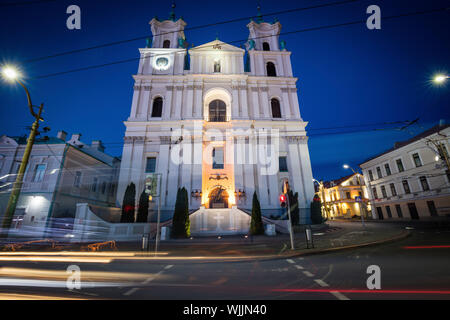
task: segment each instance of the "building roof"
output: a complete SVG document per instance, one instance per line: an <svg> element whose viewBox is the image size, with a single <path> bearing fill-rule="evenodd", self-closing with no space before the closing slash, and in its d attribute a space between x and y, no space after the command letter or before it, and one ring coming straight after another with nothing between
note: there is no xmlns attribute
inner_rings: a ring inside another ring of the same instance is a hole
<svg viewBox="0 0 450 320"><path fill-rule="evenodd" d="M360 166L365 163L377 158L388 153L401 148L405 146L410 144L427 137L438 132L447 128L450 127L450 124L446 124L442 125L437 125L407 140L398 142L395 142L393 147L379 154L374 156L367 159L358 166Z"/></svg>
<svg viewBox="0 0 450 320"><path fill-rule="evenodd" d="M337 186L344 182L356 174L357 173L353 173L351 174L337 179L324 182L324 186L325 188L329 188Z"/></svg>

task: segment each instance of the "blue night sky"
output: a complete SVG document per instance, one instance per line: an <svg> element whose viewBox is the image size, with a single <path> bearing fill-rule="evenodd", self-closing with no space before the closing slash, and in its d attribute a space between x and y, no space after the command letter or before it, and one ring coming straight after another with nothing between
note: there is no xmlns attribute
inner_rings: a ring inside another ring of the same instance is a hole
<svg viewBox="0 0 450 320"><path fill-rule="evenodd" d="M348 174L341 166L345 162L355 167L364 160L391 147L395 141L404 140L438 123L439 119L450 119L450 85L435 87L428 80L437 72L450 72L450 11L383 20L382 29L371 31L366 28L365 23L335 28L280 36L292 53L292 64L298 81L301 116L308 122L309 144L314 177L318 179L332 179ZM95 69L45 78L33 79L41 76L83 67L139 57L138 47L145 47L145 39L33 63L25 62L34 58L115 41L150 35L149 21L156 15L161 19L169 16L171 1L131 0L63 0L8 6L3 4L24 1L0 0L0 60L4 63L15 63L20 65L35 104L45 103L45 124L52 128L51 134L64 129L69 135L82 132L82 140L89 143L93 139L102 139L109 154L120 156L125 127L122 122L130 115L133 82L131 75L137 71L138 62L134 61ZM367 19L366 8L374 3L380 6L382 17L445 7L450 5L448 1L377 0L365 1L361 0L354 3L277 15L284 32ZM223 2L177 0L176 16L183 16L188 28L231 19L256 16L256 1L228 0L223 7L218 6ZM0 81L0 134L23 135L33 120L27 109L25 95L21 87ZM187 41L195 46L214 40L218 33L220 40L239 46L248 38L247 19L238 22L185 31ZM338 1L332 0L272 1L262 0L262 14ZM66 28L66 7L74 3L81 7L82 29L73 31ZM405 120L420 118L420 122L403 131L395 130L398 125L366 125ZM271 22L275 16L269 16L264 19ZM380 127L387 130L368 130ZM322 130L335 127L344 129Z"/></svg>

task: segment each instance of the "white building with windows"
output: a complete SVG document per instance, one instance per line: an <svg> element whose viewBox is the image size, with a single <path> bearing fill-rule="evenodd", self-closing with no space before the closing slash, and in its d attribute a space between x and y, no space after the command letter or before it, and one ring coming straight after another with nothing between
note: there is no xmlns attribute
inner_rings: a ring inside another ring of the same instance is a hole
<svg viewBox="0 0 450 320"><path fill-rule="evenodd" d="M17 233L22 236L30 235L38 238L43 235L45 227L50 227L51 218L75 218L76 203L85 202L91 204L105 206L115 206L117 184L120 160L105 153L103 144L100 140L92 141L91 146L80 141L81 134L75 134L67 141L65 131L59 131L56 137L49 137L45 139L37 139L33 147L25 174L22 188L13 219L11 234ZM26 145L26 137L9 137L4 135L0 137L0 219L3 219L3 215L6 209L10 193L18 171Z"/></svg>
<svg viewBox="0 0 450 320"><path fill-rule="evenodd" d="M396 143L393 148L360 164L369 192L373 218L378 219L421 219L448 216L450 212L450 172L448 167L449 153L450 125L437 125L406 141Z"/></svg>
<svg viewBox="0 0 450 320"><path fill-rule="evenodd" d="M281 24L276 21L272 23L264 22L261 17L247 25L249 32L248 40L245 44L246 50L223 42L218 39L199 46L188 48L184 32L185 22L172 16L169 20L160 21L155 18L150 21L153 38L146 48L139 49L141 57L137 73L133 77L135 81L130 116L124 123L126 127L117 198L117 202L121 204L127 185L133 182L136 186L138 198L145 186L145 176L156 173L161 175L161 205L163 214L172 215L178 188L184 187L189 191L189 209L210 212L251 209L253 192L257 193L264 215L281 214L279 199L283 184L287 182L290 187L299 194L300 215L303 223L309 220L309 209L314 193L306 129L307 123L301 118L297 88L297 78L292 75L291 52L287 51L284 41L279 40Z"/></svg>

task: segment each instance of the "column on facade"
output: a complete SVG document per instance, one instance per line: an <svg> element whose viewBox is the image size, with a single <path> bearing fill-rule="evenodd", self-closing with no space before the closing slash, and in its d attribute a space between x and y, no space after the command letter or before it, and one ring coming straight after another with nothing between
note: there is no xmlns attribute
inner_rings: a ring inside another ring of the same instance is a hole
<svg viewBox="0 0 450 320"><path fill-rule="evenodd" d="M165 120L169 120L171 119L172 99L173 95L173 91L174 87L172 86L166 86L166 94L163 106L163 119Z"/></svg>
<svg viewBox="0 0 450 320"><path fill-rule="evenodd" d="M131 181L135 183L136 187L136 191L137 197L140 193L140 191L143 186L144 182L144 178L142 173L145 166L144 152L145 136L135 137L133 152L133 157L131 163Z"/></svg>
<svg viewBox="0 0 450 320"><path fill-rule="evenodd" d="M247 85L245 81L241 81L239 88L240 88L240 103L241 111L240 116L245 119L248 119L249 117L248 103L247 90Z"/></svg>
<svg viewBox="0 0 450 320"><path fill-rule="evenodd" d="M251 87L252 101L253 115L254 119L259 119L260 117L260 111L259 98L258 89L255 85Z"/></svg>
<svg viewBox="0 0 450 320"><path fill-rule="evenodd" d="M261 99L260 104L260 108L262 108L262 113L264 118L266 119L271 118L269 112L269 104L268 91L268 87L262 87L261 89L260 87L261 93L260 97Z"/></svg>
<svg viewBox="0 0 450 320"><path fill-rule="evenodd" d="M183 88L185 88L181 85L176 85L176 96L174 104L174 108L175 110L173 119L181 119L181 110L183 94Z"/></svg>
<svg viewBox="0 0 450 320"><path fill-rule="evenodd" d="M193 142L193 154L192 177L192 190L198 190L200 193L202 190L202 147L203 149L202 142L202 133L201 129L194 131ZM199 207L201 204L201 197L196 199L192 199L191 202L192 207Z"/></svg>
<svg viewBox="0 0 450 320"><path fill-rule="evenodd" d="M270 155L270 162L269 166L274 169L270 171L267 177L268 181L268 187L270 191L270 198L271 206L277 209L279 205L278 202L278 197L281 191L279 187L278 175L279 169L279 154L280 150L279 149L282 144L281 138L278 133L276 133L271 134L270 142L267 148L271 148Z"/></svg>
<svg viewBox="0 0 450 320"><path fill-rule="evenodd" d="M137 115L138 106L140 98L141 88L140 82L136 82L134 86L133 96L132 100L132 104L130 116L131 119L135 119Z"/></svg>
<svg viewBox="0 0 450 320"><path fill-rule="evenodd" d="M290 59L290 55L283 55L283 59L285 63L285 65L284 69L286 73L285 76L288 77L292 77L293 75L292 71L292 67Z"/></svg>
<svg viewBox="0 0 450 320"><path fill-rule="evenodd" d="M256 145L257 161L257 166L256 164L257 172L256 171L257 184L260 198L259 199L261 206L265 206L265 207L269 206L269 194L267 180L267 175L262 173L267 171L266 165L261 164L266 161L265 157L267 156L267 137L266 132L261 131L254 131L257 136L254 141Z"/></svg>
<svg viewBox="0 0 450 320"><path fill-rule="evenodd" d="M186 102L184 110L183 118L185 118L189 119L193 117L193 100L194 90L194 86L192 82L189 82L185 88L186 96Z"/></svg>
<svg viewBox="0 0 450 320"><path fill-rule="evenodd" d="M291 104L292 108L291 110L292 113L296 119L301 119L299 107L299 103L297 91L297 88L293 87L291 89L290 87Z"/></svg>
<svg viewBox="0 0 450 320"><path fill-rule="evenodd" d="M282 105L282 109L283 115L286 119L290 119L294 118L292 111L291 104L292 106L291 100L289 97L289 88L281 88L282 94L282 100L283 98Z"/></svg>
<svg viewBox="0 0 450 320"><path fill-rule="evenodd" d="M235 191L239 193L239 189L244 189L244 171L243 169L245 161L245 138L242 133L236 132L234 139L234 163L235 185ZM236 197L236 205L240 206L241 201Z"/></svg>
<svg viewBox="0 0 450 320"><path fill-rule="evenodd" d="M294 189L294 193L298 191L299 197L299 202L305 199L304 193L301 174L301 168L298 144L295 137L287 137L288 153L288 160L290 164L291 175L292 177L289 182Z"/></svg>
<svg viewBox="0 0 450 320"><path fill-rule="evenodd" d="M203 105L202 98L203 94L202 89L202 85L200 84L195 84L194 87L195 91L194 92L195 97L194 108L194 117L196 118L200 118L202 117L202 113Z"/></svg>
<svg viewBox="0 0 450 320"><path fill-rule="evenodd" d="M255 191L256 186L255 182L255 177L254 175L256 163L255 157L256 157L255 145L253 133L251 133L246 139L246 156L245 163L243 167L244 173L244 187L247 197L245 202L246 208L251 208L253 195Z"/></svg>
<svg viewBox="0 0 450 320"><path fill-rule="evenodd" d="M169 163L168 186L167 203L174 205L176 198L176 194L175 190L179 189L178 181L180 164L176 161L179 156L178 152L180 148L174 148L177 137L173 137L171 146L170 151Z"/></svg>
<svg viewBox="0 0 450 320"><path fill-rule="evenodd" d="M239 118L239 85L237 81L232 81L232 108L231 119L235 119Z"/></svg>
<svg viewBox="0 0 450 320"><path fill-rule="evenodd" d="M183 140L181 144L182 152L181 176L181 183L180 187L185 187L188 193L188 198L191 199L191 182L192 184L191 178L193 166L193 146L192 139L190 131L183 133Z"/></svg>
<svg viewBox="0 0 450 320"><path fill-rule="evenodd" d="M166 196L168 193L168 167L170 159L169 158L169 144L168 139L171 137L160 137L159 156L157 170L157 172L161 174L161 184L160 188L161 198L161 203L162 207L167 207L168 200L167 202Z"/></svg>
<svg viewBox="0 0 450 320"><path fill-rule="evenodd" d="M286 76L284 71L284 67L282 57L279 53L277 56L277 67L278 65L277 72L277 76Z"/></svg>
<svg viewBox="0 0 450 320"><path fill-rule="evenodd" d="M144 90L142 94L142 102L141 100L138 106L137 115L137 119L147 120L148 115L149 103L151 86L148 84L144 84L143 88Z"/></svg>
<svg viewBox="0 0 450 320"><path fill-rule="evenodd" d="M301 168L302 176L303 188L305 203L305 207L309 207L310 203L314 196L313 176L312 173L310 158L307 142L307 137L305 136L300 140L298 144L300 164Z"/></svg>

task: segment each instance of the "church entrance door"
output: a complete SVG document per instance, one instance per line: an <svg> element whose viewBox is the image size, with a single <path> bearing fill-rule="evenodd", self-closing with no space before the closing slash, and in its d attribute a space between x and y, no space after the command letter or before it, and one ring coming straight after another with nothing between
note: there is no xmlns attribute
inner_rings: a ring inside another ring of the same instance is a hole
<svg viewBox="0 0 450 320"><path fill-rule="evenodd" d="M228 200L229 196L226 190L221 186L215 188L210 192L209 197L209 208L228 208Z"/></svg>

